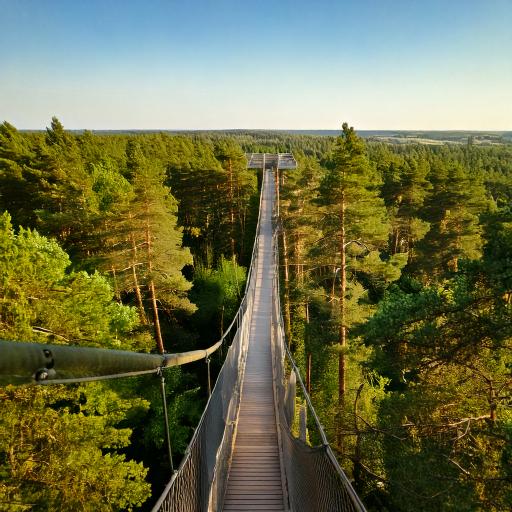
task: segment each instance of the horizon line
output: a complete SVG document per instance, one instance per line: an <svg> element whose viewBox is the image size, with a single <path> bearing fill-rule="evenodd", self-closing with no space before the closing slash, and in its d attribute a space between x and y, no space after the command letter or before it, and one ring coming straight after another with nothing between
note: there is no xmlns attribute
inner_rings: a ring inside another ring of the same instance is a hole
<svg viewBox="0 0 512 512"><path fill-rule="evenodd" d="M64 126L65 130L72 131L141 131L164 132L218 132L241 131L262 131L273 132L308 131L337 131L342 132L341 128L137 128L133 127L129 128L71 128ZM498 129L494 128L490 129L472 129L459 128L455 129L431 128L358 128L354 127L355 131L396 132L466 132L481 133L486 132L497 133L512 132L512 128L506 129ZM12 124L20 131L44 131L49 127L37 128L19 128Z"/></svg>

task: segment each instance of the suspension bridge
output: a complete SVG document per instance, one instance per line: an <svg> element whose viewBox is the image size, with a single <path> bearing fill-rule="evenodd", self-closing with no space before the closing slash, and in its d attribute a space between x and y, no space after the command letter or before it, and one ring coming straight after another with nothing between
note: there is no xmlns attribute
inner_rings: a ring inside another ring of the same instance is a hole
<svg viewBox="0 0 512 512"><path fill-rule="evenodd" d="M165 412L165 368L205 358L208 365L209 399L179 467L175 470L163 492L153 508L153 512L253 511L364 512L365 508L334 455L303 383L300 372L286 345L280 305L276 196L276 174L281 169L293 169L296 164L291 154L248 154L248 167L262 169L259 217L244 297L235 318L220 340L210 348L177 354L141 354L123 351L0 341L0 383L48 385L54 383L81 382L153 373L160 375ZM227 344L231 340L224 363L213 388L210 384L209 359L212 353ZM172 466L172 457L168 423L166 423L169 456ZM310 439L319 439L318 444L311 443Z"/></svg>

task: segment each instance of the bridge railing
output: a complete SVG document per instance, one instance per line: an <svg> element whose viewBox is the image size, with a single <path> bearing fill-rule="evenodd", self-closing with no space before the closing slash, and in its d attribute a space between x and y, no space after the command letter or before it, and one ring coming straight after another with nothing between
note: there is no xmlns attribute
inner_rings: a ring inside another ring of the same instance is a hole
<svg viewBox="0 0 512 512"><path fill-rule="evenodd" d="M274 262L274 275L272 297L272 329L273 363L278 415L278 420L290 508L293 512L323 512L328 511L365 512L364 506L338 462L331 448L302 379L301 374L287 346L283 319L280 304L278 230L274 222L273 250ZM305 420L306 411L302 411L303 432L298 439L292 432L295 416L296 388L298 384L307 405L307 414L313 418L315 427L322 444L317 446L311 446L307 441Z"/></svg>
<svg viewBox="0 0 512 512"><path fill-rule="evenodd" d="M152 510L166 512L200 512L210 510L218 510L224 493L236 422L240 401L240 392L243 379L256 284L256 270L258 262L258 254L261 210L261 206L266 178L264 172L260 193L260 206L255 240L250 265L248 272L244 296L236 316L219 343L226 339L230 331L236 330L222 367L205 409L180 465Z"/></svg>

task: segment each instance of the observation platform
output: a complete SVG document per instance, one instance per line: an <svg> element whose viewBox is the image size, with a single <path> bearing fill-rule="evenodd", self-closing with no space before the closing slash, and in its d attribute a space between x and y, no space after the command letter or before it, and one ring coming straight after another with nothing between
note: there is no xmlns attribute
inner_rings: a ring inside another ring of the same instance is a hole
<svg viewBox="0 0 512 512"><path fill-rule="evenodd" d="M250 169L263 169L267 170L278 169L296 169L298 164L291 153L246 153L247 163L248 161L247 167Z"/></svg>

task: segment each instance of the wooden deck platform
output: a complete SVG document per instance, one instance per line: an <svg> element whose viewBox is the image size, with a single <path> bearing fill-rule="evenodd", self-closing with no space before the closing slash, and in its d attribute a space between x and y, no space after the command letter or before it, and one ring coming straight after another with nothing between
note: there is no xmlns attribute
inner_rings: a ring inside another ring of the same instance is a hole
<svg viewBox="0 0 512 512"><path fill-rule="evenodd" d="M272 229L271 222L273 195L273 182L270 174L263 192L259 250L259 259L257 271L257 281L247 360L242 389L241 402L236 437L223 508L224 511L286 511L286 507L275 413L270 337L270 321L271 315L273 270L272 263Z"/></svg>

